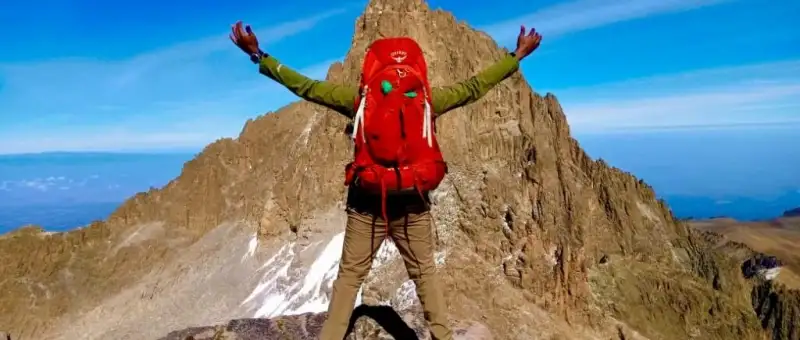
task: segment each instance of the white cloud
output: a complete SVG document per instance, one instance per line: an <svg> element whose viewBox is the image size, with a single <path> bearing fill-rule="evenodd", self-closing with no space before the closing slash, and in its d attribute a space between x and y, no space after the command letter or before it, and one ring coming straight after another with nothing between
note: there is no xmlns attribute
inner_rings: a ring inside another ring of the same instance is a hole
<svg viewBox="0 0 800 340"><path fill-rule="evenodd" d="M800 60L753 65L701 70L672 75L650 77L580 88L557 89L552 91L558 96L570 123L572 130L578 133L626 129L638 129L711 128L756 126L760 127L793 125L800 124L800 71Z"/></svg>
<svg viewBox="0 0 800 340"><path fill-rule="evenodd" d="M178 62L190 62L200 56L232 49L231 43L225 33L202 39L180 43L164 49L139 55L126 62L126 71L116 77L114 84L118 88L140 80L143 74L159 70L163 66L172 65ZM287 22L255 32L258 36L260 45L264 46L279 41L296 34L311 29L322 21L335 15L343 13L345 9L335 9L296 20ZM148 82L149 78L143 81Z"/></svg>
<svg viewBox="0 0 800 340"><path fill-rule="evenodd" d="M548 39L569 33L651 16L684 11L724 3L732 0L577 0L569 2L560 3L522 16L485 26L481 29L502 42L509 41L517 36L521 24L534 27Z"/></svg>
<svg viewBox="0 0 800 340"><path fill-rule="evenodd" d="M73 187L77 186L78 187L86 186L90 182L99 179L99 175L91 175L82 179L75 179L62 176L58 176L38 177L29 179L7 180L0 182L0 191L15 191L20 189L25 190L34 190L44 192L54 188L61 190L68 190ZM114 186L119 187L115 183L110 186Z"/></svg>
<svg viewBox="0 0 800 340"><path fill-rule="evenodd" d="M61 190L66 190L70 188L65 184L72 183L72 179L69 179L63 176L51 176L44 178L39 178L16 180L5 180L0 183L0 190L5 191L11 191L15 189L20 189L33 190L45 192L53 188L58 188Z"/></svg>
<svg viewBox="0 0 800 340"><path fill-rule="evenodd" d="M49 187L49 183L43 181L39 179L35 179L33 180L29 180L19 181L17 184L18 187L21 187L33 189L40 191L47 191Z"/></svg>

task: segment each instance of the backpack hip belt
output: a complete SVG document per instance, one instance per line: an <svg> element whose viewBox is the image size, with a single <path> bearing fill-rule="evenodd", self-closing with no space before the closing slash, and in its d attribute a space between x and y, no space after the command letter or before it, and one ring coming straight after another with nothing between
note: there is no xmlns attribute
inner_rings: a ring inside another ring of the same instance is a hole
<svg viewBox="0 0 800 340"><path fill-rule="evenodd" d="M395 192L402 192L415 191L424 194L437 188L447 171L447 164L443 161L427 161L419 163L394 167L387 167L377 164L358 165L351 162L346 168L346 185L354 185L370 193L381 194L385 191L389 195Z"/></svg>

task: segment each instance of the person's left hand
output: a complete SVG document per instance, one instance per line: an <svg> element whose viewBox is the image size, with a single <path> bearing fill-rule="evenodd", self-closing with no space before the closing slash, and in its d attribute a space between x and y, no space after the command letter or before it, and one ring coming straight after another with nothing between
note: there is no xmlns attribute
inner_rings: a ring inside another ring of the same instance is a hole
<svg viewBox="0 0 800 340"><path fill-rule="evenodd" d="M543 37L532 28L527 35L524 25L521 27L519 35L517 39L517 46L515 52L516 56L520 61L526 57L539 47L539 46Z"/></svg>
<svg viewBox="0 0 800 340"><path fill-rule="evenodd" d="M244 29L241 21L237 21L232 27L232 32L229 36L232 42L238 47L245 53L251 56L259 52L259 46L258 41L250 26L246 25Z"/></svg>

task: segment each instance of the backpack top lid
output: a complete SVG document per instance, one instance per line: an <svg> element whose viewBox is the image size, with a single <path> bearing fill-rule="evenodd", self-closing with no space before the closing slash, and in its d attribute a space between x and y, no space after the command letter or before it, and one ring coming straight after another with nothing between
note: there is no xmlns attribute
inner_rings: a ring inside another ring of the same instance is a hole
<svg viewBox="0 0 800 340"><path fill-rule="evenodd" d="M414 39L407 37L393 37L378 39L372 42L367 49L362 67L361 84L362 88L377 72L388 66L395 65L405 65L410 66L416 70L426 83L428 82L427 75L428 71L423 52L420 46Z"/></svg>

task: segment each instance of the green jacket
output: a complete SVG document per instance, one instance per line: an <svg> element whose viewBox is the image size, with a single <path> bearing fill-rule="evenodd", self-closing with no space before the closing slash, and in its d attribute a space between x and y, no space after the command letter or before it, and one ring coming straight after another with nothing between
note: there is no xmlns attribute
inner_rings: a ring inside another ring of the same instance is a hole
<svg viewBox="0 0 800 340"><path fill-rule="evenodd" d="M296 95L308 101L322 105L338 112L350 118L354 118L354 108L358 90L357 86L346 86L324 81L313 80L282 64L272 56L266 56L261 59L259 69L261 73L281 84ZM436 117L449 111L474 102L482 97L495 86L518 70L519 60L510 54L476 75L464 81L445 87L435 87L431 89L432 110Z"/></svg>

